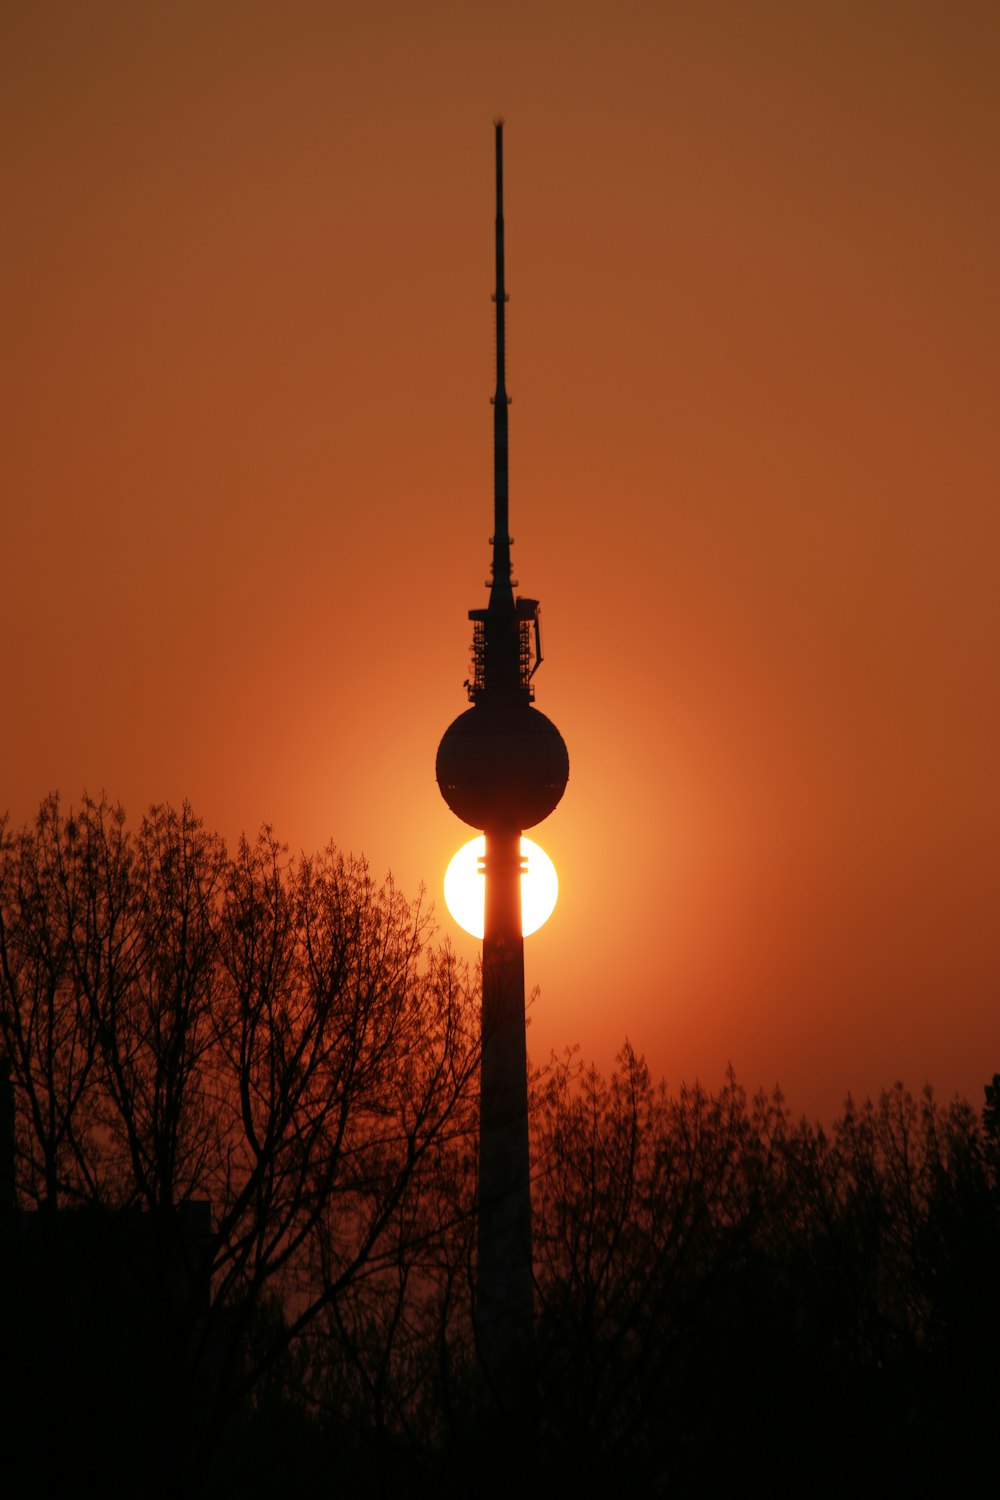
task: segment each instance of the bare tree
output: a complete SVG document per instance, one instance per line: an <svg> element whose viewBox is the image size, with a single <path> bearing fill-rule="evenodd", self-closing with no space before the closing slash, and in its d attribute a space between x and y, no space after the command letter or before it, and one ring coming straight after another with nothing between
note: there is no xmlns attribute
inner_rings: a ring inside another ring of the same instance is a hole
<svg viewBox="0 0 1000 1500"><path fill-rule="evenodd" d="M95 1188L92 1102L99 1054L97 1013L77 979L79 954L93 936L95 951L99 946L95 909L101 897L95 844L100 842L109 810L86 799L79 816L62 819L57 797L43 802L33 828L11 835L4 820L0 827L0 1041L13 1070L23 1128L17 1137L21 1152L17 1182L24 1201L55 1212L63 1195L75 1202Z"/></svg>
<svg viewBox="0 0 1000 1500"><path fill-rule="evenodd" d="M11 1066L17 1113L17 1192L22 1209L76 1203L100 1214L116 1256L129 1262L127 1308L142 1325L143 1368L156 1393L158 1452L167 1454L167 1427L181 1462L197 1467L273 1364L323 1316L349 1326L349 1302L431 1249L455 1226L437 1195L446 1161L470 1132L478 1071L478 1018L472 986L449 952L432 950L429 913L331 848L314 859L292 860L268 830L231 857L188 809L154 808L131 836L120 811L89 800L67 816L50 797L32 829L3 837L0 858L0 1034ZM185 1478L166 1457L159 1468L164 1488ZM22 1240L34 1233L22 1212Z"/></svg>
<svg viewBox="0 0 1000 1500"><path fill-rule="evenodd" d="M345 1491L415 1489L418 1458L430 1493L465 1493L472 1409L479 1028L476 984L433 939L428 911L335 850L294 860L268 829L230 854L188 809L153 808L135 832L103 798L67 814L49 797L30 829L0 828L0 1141L0 1341L18 1382L0 1412L18 1438L4 1443L12 1482L33 1480L39 1452L50 1489L71 1478L83 1452L113 1492L173 1494L232 1480L240 1494L264 1491L254 1470L290 1413L323 1474L334 1456ZM539 1391L539 1484L700 1493L762 1474L787 1493L839 1494L859 1467L888 1488L944 1477L973 1492L992 1471L1000 1328L997 1079L983 1111L895 1088L845 1111L830 1130L788 1119L780 1096L748 1098L732 1077L716 1094L695 1085L671 1095L627 1046L610 1078L567 1061L534 1078L532 1107L533 1202Z"/></svg>

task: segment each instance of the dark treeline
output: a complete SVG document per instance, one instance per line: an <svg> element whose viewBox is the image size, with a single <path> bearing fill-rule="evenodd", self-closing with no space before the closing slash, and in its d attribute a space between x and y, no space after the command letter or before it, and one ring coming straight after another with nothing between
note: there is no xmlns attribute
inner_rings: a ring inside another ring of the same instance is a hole
<svg viewBox="0 0 1000 1500"><path fill-rule="evenodd" d="M231 855L187 810L154 809L133 833L117 809L87 800L71 815L49 798L29 830L0 829L0 1332L4 1471L14 1483L78 1484L85 1474L106 1494L259 1495L303 1484L327 1494L467 1494L475 1481L474 1249L478 1031L477 984L433 938L426 912L335 851L293 860L268 832ZM694 1087L671 1096L627 1047L609 1080L568 1060L551 1064L532 1081L538 1486L710 1496L758 1478L782 1493L958 1488L992 1478L1000 1389L1000 1086L995 1078L982 1111L896 1088L859 1107L849 1102L830 1131L788 1118L779 1096L748 1099L733 1079L716 1095Z"/></svg>

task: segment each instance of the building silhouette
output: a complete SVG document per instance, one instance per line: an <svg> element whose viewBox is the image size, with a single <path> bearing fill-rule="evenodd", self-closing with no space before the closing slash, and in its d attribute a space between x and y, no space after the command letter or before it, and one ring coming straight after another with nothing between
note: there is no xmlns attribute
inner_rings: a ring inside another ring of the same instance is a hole
<svg viewBox="0 0 1000 1500"><path fill-rule="evenodd" d="M211 1282L214 1242L209 1201L184 1200L163 1211L108 1207L98 1203L20 1205L17 1194L15 1098L9 1060L0 1053L0 1410L5 1476L18 1494L31 1482L59 1490L77 1483L82 1461L106 1493L137 1494L177 1493L182 1475L187 1484L220 1388L234 1324L227 1310L212 1307Z"/></svg>
<svg viewBox="0 0 1000 1500"><path fill-rule="evenodd" d="M488 604L468 612L473 625L472 676L466 685L471 706L446 729L437 753L437 781L446 803L464 822L485 833L485 916L483 970L479 1201L475 1326L483 1405L509 1434L530 1424L532 1380L532 1278L524 962L521 916L521 833L543 820L557 806L568 780L568 750L556 726L533 706L533 676L542 660L538 600L515 596L508 517L508 405L506 374L502 122L495 126L496 174L496 383L494 398L494 524Z"/></svg>

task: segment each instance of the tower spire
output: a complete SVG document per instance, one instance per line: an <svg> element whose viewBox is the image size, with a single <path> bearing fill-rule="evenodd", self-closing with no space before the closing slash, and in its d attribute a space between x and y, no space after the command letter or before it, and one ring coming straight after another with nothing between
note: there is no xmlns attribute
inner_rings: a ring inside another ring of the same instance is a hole
<svg viewBox="0 0 1000 1500"><path fill-rule="evenodd" d="M503 121L495 121L496 188L496 286L493 299L496 310L496 385L492 403L494 407L494 519L492 580L490 606L507 605L512 599L512 591L508 503L508 407L510 403L505 384L506 350L506 326L505 313L507 298L504 281L503 158Z"/></svg>

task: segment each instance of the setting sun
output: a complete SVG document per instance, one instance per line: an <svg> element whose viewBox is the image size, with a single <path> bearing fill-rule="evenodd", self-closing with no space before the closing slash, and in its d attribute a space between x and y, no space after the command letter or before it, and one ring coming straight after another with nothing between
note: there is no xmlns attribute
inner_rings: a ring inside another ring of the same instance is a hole
<svg viewBox="0 0 1000 1500"><path fill-rule="evenodd" d="M484 934L485 879L481 863L485 855L485 837L481 835L464 844L450 861L444 879L444 894L448 909L455 921L467 932L481 940ZM554 910L558 894L558 877L552 861L542 848L522 835L520 843L521 854L526 863L521 885L523 935L528 936L541 928Z"/></svg>

